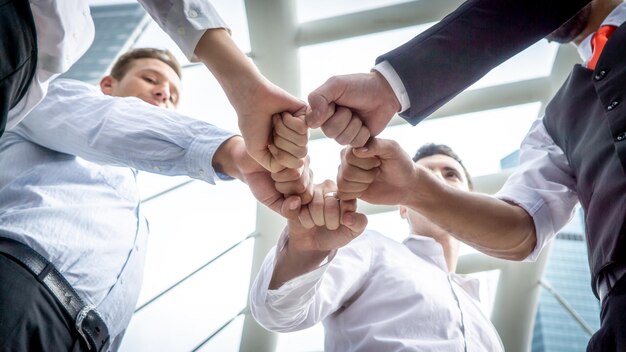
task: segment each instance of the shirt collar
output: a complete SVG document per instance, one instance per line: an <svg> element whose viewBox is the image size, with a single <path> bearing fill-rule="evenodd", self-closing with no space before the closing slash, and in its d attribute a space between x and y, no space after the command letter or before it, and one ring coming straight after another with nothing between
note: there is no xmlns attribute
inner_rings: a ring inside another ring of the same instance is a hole
<svg viewBox="0 0 626 352"><path fill-rule="evenodd" d="M442 246L435 240L433 238L415 234L411 234L402 242L411 252L420 257L429 260L446 272L448 272L448 268L446 263Z"/></svg>
<svg viewBox="0 0 626 352"><path fill-rule="evenodd" d="M611 12L605 19L600 26L608 25L612 25L618 27L622 25L626 20L626 3L622 3ZM585 38L577 48L579 54L582 59L586 65L592 54L591 40L593 33Z"/></svg>

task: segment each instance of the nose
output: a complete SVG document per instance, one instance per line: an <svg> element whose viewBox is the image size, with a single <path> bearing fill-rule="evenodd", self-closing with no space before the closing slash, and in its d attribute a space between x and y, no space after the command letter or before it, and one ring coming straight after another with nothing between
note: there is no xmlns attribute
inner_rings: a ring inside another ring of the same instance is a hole
<svg viewBox="0 0 626 352"><path fill-rule="evenodd" d="M165 83L160 84L156 85L155 86L153 90L153 96L157 101L161 103L166 104L169 102L170 96L170 92L169 85Z"/></svg>

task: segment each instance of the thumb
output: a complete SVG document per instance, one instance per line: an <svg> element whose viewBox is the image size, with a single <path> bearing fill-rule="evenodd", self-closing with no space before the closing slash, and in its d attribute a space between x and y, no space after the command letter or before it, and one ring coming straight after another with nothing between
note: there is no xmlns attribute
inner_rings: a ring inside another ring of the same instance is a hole
<svg viewBox="0 0 626 352"><path fill-rule="evenodd" d="M284 217L290 220L298 220L298 216L300 212L301 204L301 200L299 196L293 195L295 196L290 196L285 199L281 205L280 214Z"/></svg>
<svg viewBox="0 0 626 352"><path fill-rule="evenodd" d="M365 214L354 212L345 212L342 216L341 220L341 224L347 227L352 232L354 237L362 233L365 229L367 225L368 220Z"/></svg>
<svg viewBox="0 0 626 352"><path fill-rule="evenodd" d="M335 101L339 98L342 91L336 83L336 80L329 79L328 81L309 94L308 98L310 109L307 113L305 119L309 128L318 128L330 118L335 112Z"/></svg>
<svg viewBox="0 0 626 352"><path fill-rule="evenodd" d="M397 149L397 144L395 141L377 138L371 138L366 145L362 147L353 149L353 153L356 157L361 158L381 157L384 158L395 153Z"/></svg>

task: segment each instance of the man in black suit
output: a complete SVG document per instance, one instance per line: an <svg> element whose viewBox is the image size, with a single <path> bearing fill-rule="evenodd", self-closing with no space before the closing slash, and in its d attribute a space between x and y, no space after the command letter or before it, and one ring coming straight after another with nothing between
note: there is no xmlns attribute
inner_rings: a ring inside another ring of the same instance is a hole
<svg viewBox="0 0 626 352"><path fill-rule="evenodd" d="M371 203L401 204L420 212L465 242L490 255L513 260L534 260L543 247L572 216L576 204L580 202L585 212L589 260L592 276L592 289L602 303L601 328L591 339L587 351L626 351L626 345L626 277L626 118L626 4L620 0L594 0L559 30L551 32L550 39L577 44L585 65L576 65L567 80L546 108L545 117L534 123L521 147L521 165L495 197L466 193L439 186L427 170L416 168L418 182L406 182L407 176L397 172L400 152L392 145L375 140L351 153L345 153L338 183L340 194L344 199L359 197ZM415 123L458 92L458 88L477 78L478 66L491 65L504 57L503 52L512 52L513 43L505 50L483 50L499 40L490 37L502 33L489 26L492 22L466 22L458 20L469 15L488 17L496 11L487 11L487 5L497 8L497 4L488 1L467 3L443 21L454 27L456 22L464 22L468 28L464 38L474 49L467 48L448 33L445 26L436 28L382 57L401 81L399 88L393 77L379 77L386 85L367 86L365 76L374 77L379 73L333 78L309 96L314 112L308 116L310 125L323 124L322 128L331 134L341 127L335 117L349 114L361 116L375 136L389 121L380 111L400 111ZM359 158L373 158L381 160L381 166L370 170L359 167ZM447 52L443 56L441 46L452 47L462 51L462 55ZM370 100L380 102L378 112L365 105ZM506 33L509 41L528 34L513 32ZM360 94L374 91L380 99ZM501 18L510 22L529 20ZM528 28L535 36L541 31ZM332 102L343 107L332 109ZM517 32L521 28L527 27L512 26ZM403 100L402 88L408 96ZM381 70L388 73L389 66ZM325 107L321 100L329 102Z"/></svg>

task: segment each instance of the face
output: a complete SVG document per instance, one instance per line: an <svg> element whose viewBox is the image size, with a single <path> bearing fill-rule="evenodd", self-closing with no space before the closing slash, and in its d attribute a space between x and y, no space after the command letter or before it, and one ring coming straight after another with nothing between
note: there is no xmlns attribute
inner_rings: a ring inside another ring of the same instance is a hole
<svg viewBox="0 0 626 352"><path fill-rule="evenodd" d="M120 97L136 97L150 104L168 109L175 109L178 104L181 81L174 70L167 64L157 59L150 58L136 59L131 63L125 75L119 80L109 76L104 77L100 83L101 88L104 94Z"/></svg>
<svg viewBox="0 0 626 352"><path fill-rule="evenodd" d="M449 156L439 154L421 158L415 163L427 169L441 181L452 187L469 192L469 186L467 178L463 168L459 162ZM400 213L402 217L408 219L412 232L422 235L434 237L441 233L441 229L418 212L409 209L405 207L400 207Z"/></svg>

